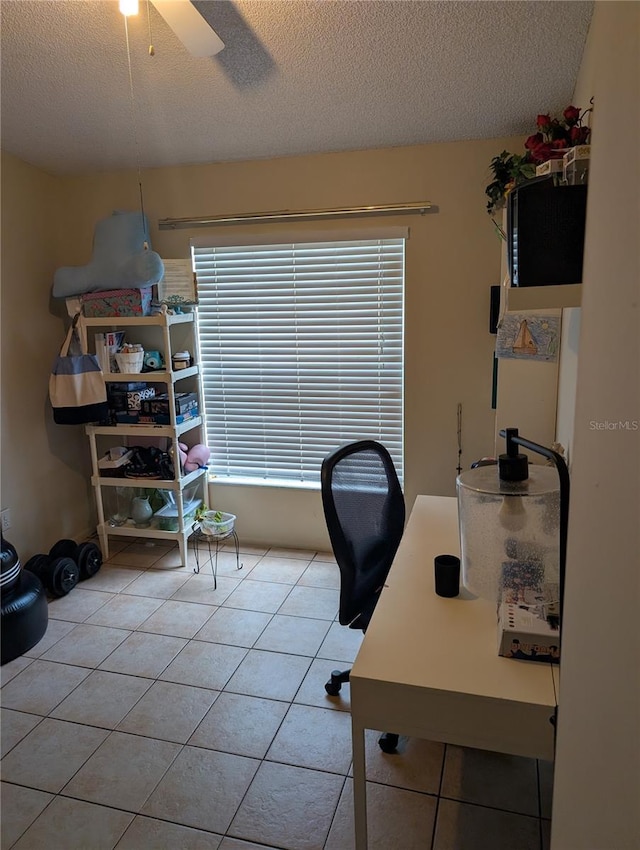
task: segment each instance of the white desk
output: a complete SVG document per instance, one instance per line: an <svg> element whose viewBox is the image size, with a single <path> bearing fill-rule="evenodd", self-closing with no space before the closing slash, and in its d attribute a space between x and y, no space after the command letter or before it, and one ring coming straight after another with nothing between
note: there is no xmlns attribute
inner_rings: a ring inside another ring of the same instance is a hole
<svg viewBox="0 0 640 850"><path fill-rule="evenodd" d="M418 496L385 586L352 669L350 680L353 753L356 850L367 850L364 729L372 729L510 754L553 759L553 728L549 720L555 709L558 672L547 665L502 658L497 655L496 605L465 593L454 599L439 598L434 591L434 556L445 553L460 555L456 498Z"/></svg>

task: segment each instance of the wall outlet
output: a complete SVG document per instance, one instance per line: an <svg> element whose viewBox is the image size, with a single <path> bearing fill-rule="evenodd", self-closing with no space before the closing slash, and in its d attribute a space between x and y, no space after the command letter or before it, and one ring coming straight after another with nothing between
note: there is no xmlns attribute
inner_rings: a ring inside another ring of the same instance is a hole
<svg viewBox="0 0 640 850"><path fill-rule="evenodd" d="M8 531L11 527L11 512L9 508L0 511L2 532Z"/></svg>

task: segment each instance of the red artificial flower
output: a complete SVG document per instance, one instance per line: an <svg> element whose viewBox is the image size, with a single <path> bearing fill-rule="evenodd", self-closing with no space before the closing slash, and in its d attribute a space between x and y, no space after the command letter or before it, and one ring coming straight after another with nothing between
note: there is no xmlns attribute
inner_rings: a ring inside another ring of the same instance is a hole
<svg viewBox="0 0 640 850"><path fill-rule="evenodd" d="M538 163L542 163L553 157L553 149L550 143L544 142L536 146L531 152L533 160Z"/></svg>
<svg viewBox="0 0 640 850"><path fill-rule="evenodd" d="M562 118L552 118L550 114L538 114L536 120L536 132L528 137L524 144L525 150L523 155L509 154L506 150L490 162L494 178L485 191L489 199L486 210L492 215L503 206L506 195L516 185L531 178L535 171L534 166L553 160L562 158L566 150L572 146L589 144L591 129L587 126L583 126L583 119L593 108L586 109L583 114L578 107L570 105L562 112Z"/></svg>
<svg viewBox="0 0 640 850"><path fill-rule="evenodd" d="M525 142L525 148L529 150L533 150L540 145L544 141L542 133L535 133L537 134L530 135Z"/></svg>
<svg viewBox="0 0 640 850"><path fill-rule="evenodd" d="M570 139L572 145L578 145L585 144L589 138L590 128L585 126L581 127L576 126L572 126L570 130Z"/></svg>
<svg viewBox="0 0 640 850"><path fill-rule="evenodd" d="M580 115L580 110L574 106L570 105L564 110L563 115L568 125L572 126L578 122Z"/></svg>

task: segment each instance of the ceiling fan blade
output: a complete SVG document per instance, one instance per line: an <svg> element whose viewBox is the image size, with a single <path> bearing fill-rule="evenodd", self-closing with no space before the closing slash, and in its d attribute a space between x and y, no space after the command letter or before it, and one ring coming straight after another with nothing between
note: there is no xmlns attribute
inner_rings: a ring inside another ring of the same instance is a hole
<svg viewBox="0 0 640 850"><path fill-rule="evenodd" d="M224 47L224 43L206 21L191 2L191 0L152 0L154 6L192 55L199 57L211 57L220 52Z"/></svg>

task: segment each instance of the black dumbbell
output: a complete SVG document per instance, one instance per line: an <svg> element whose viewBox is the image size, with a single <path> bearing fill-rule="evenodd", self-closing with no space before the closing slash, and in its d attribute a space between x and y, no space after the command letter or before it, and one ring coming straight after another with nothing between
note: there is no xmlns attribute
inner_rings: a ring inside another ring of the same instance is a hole
<svg viewBox="0 0 640 850"><path fill-rule="evenodd" d="M102 554L100 549L95 543L88 541L77 545L74 540L68 539L60 539L50 550L49 555L52 559L61 557L70 558L75 561L79 569L79 575L80 581L86 580L96 574L99 570L102 564Z"/></svg>
<svg viewBox="0 0 640 850"><path fill-rule="evenodd" d="M56 597L66 596L78 583L80 576L80 571L76 562L68 557L53 557L43 554L36 554L27 561L24 568L36 575L50 594Z"/></svg>

